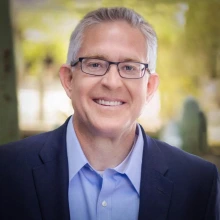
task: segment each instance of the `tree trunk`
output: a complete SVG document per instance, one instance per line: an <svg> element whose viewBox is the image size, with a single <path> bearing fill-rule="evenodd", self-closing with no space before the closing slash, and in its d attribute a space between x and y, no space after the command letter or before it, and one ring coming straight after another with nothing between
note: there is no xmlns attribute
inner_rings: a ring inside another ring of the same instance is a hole
<svg viewBox="0 0 220 220"><path fill-rule="evenodd" d="M18 140L19 136L18 121L17 105L16 86L16 77L14 60L13 45L13 39L11 22L10 15L10 0L1 0L0 3L0 63L0 144L6 143L11 141Z"/></svg>

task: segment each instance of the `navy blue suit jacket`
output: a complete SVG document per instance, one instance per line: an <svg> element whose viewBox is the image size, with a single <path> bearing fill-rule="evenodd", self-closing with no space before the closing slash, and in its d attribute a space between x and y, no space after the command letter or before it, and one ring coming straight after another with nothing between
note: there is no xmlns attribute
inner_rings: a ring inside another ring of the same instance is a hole
<svg viewBox="0 0 220 220"><path fill-rule="evenodd" d="M55 130L2 146L0 146L0 220L70 220L68 201L68 167L66 143L66 132L67 122L63 125ZM219 179L216 167L212 164L197 157L184 152L165 143L153 139L143 134L144 138L144 146L141 176L140 199L139 220L219 220L220 199L219 194Z"/></svg>

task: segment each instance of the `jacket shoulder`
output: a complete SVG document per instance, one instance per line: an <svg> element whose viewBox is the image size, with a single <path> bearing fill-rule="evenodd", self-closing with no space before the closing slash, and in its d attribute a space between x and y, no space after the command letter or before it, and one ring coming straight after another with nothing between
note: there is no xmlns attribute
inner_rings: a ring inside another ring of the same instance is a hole
<svg viewBox="0 0 220 220"><path fill-rule="evenodd" d="M212 166L213 164L205 160L200 157L189 153L178 148L174 146L172 146L164 142L154 139L151 140L160 148L160 149L162 153L166 156L168 160L172 161L177 161L182 162L180 161L190 162L201 165L202 164L210 166L210 165ZM181 159L181 161L178 160Z"/></svg>
<svg viewBox="0 0 220 220"><path fill-rule="evenodd" d="M47 139L52 133L53 132L47 132L41 134L32 136L18 141L8 143L0 146L0 168L4 168L10 165L19 163L19 161L21 162L25 162L29 157L31 162L35 154L37 156Z"/></svg>
<svg viewBox="0 0 220 220"><path fill-rule="evenodd" d="M164 142L151 138L147 137L148 141L149 142L153 143L153 145L157 147L163 156L163 157L167 164L170 168L170 172L177 172L182 174L183 175L185 174L189 176L196 175L203 177L205 176L210 178L212 176L213 178L213 172L217 174L217 169L215 165L208 161L207 161L200 157L189 153L182 150L176 147L170 145Z"/></svg>
<svg viewBox="0 0 220 220"><path fill-rule="evenodd" d="M45 145L48 150L51 150L47 148L51 148L56 145L59 145L59 141L63 140L65 138L66 132L66 127L68 120L63 124L63 125L52 131L47 132L29 137L18 141L13 142L3 145L0 146L0 168L3 168L7 166L11 166L19 164L23 164L25 163L31 165L35 165L41 163L39 156L39 154L44 147Z"/></svg>

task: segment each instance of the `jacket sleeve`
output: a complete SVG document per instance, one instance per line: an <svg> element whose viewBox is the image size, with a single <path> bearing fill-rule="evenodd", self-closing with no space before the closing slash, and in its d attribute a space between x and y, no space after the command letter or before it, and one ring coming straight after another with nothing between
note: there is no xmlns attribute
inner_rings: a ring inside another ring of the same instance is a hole
<svg viewBox="0 0 220 220"><path fill-rule="evenodd" d="M208 202L207 207L205 220L220 220L220 177L216 167L214 166L213 178L212 187L210 193Z"/></svg>

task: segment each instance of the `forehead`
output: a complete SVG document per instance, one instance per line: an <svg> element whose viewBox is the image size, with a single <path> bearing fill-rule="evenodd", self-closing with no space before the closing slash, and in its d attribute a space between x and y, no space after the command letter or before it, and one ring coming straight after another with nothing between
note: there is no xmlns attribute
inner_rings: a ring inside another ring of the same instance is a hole
<svg viewBox="0 0 220 220"><path fill-rule="evenodd" d="M78 54L78 57L83 56L101 56L113 61L120 61L126 58L131 59L138 61L145 62L147 57L146 44L146 39L142 32L138 29L132 26L124 21L116 21L112 22L105 22L98 24L93 25L87 28L84 32L81 47Z"/></svg>

